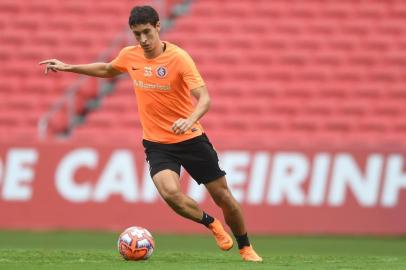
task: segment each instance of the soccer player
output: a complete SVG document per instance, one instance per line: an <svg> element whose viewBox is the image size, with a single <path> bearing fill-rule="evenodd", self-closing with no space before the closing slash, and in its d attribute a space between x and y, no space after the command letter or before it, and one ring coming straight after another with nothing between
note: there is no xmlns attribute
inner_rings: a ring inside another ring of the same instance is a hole
<svg viewBox="0 0 406 270"><path fill-rule="evenodd" d="M235 236L243 260L261 262L262 258L257 255L249 241L243 218L242 210L228 188L224 171L219 167L217 154L198 120L210 109L210 97L203 80L190 56L182 49L166 41L161 41L159 36L160 28L160 21L157 13L151 6L137 6L132 9L129 19L129 25L139 45L125 47L111 63L96 63L77 65L66 64L56 59L45 60L39 63L45 65L45 75L50 70L71 72L99 77L111 77L116 76L124 72L128 72L134 84L140 118L143 129L143 144L150 169L150 174L159 193L166 202L175 212L184 217L204 225L211 231L220 249L229 251L233 246L233 240L223 227L222 223L217 219L204 212L194 200L181 191L179 179L181 165L193 177L198 184L204 184L216 204L222 209L225 220ZM191 95L196 98L197 102L193 107Z"/></svg>

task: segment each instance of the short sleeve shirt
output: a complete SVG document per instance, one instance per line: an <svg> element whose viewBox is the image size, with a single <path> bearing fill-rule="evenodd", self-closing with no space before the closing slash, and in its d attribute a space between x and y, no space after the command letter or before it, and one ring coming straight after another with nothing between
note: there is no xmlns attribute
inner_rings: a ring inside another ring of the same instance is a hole
<svg viewBox="0 0 406 270"><path fill-rule="evenodd" d="M139 45L126 47L118 55L111 63L114 68L123 72L128 72L132 80L136 97L140 119L143 129L143 138L150 141L162 143L174 143L187 140L203 134L203 128L198 121L185 133L180 135L175 134L171 128L174 122L180 118L187 118L193 112L194 108L190 90L206 85L199 73L193 60L185 51L173 44L166 42L166 50L159 56L153 59L149 59L145 58L143 50Z"/></svg>

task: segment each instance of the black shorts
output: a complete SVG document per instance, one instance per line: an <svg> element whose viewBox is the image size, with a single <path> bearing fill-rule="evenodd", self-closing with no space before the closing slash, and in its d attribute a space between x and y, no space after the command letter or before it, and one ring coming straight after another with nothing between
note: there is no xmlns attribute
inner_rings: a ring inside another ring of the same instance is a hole
<svg viewBox="0 0 406 270"><path fill-rule="evenodd" d="M226 174L219 166L219 161L218 156L207 136L204 134L194 138L174 144L164 144L143 140L143 145L145 149L146 159L149 164L151 177L163 170L168 169L173 171L180 175L180 169L182 165L198 184L204 184L213 181Z"/></svg>

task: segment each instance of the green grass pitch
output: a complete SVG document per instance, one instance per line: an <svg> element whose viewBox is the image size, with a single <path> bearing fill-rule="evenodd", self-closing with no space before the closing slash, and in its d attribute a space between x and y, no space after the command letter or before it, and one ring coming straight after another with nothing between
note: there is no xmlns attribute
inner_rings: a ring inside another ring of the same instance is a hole
<svg viewBox="0 0 406 270"><path fill-rule="evenodd" d="M305 269L339 269L343 270L356 269L375 269L402 270L406 269L406 238L372 237L291 236L256 236L250 237L257 251L264 259L264 263L249 263L241 261L236 247L227 252L219 251L210 235L154 235L156 243L156 249L150 260L138 262L124 261L119 255L116 248L118 233L104 232L38 232L16 231L0 231L0 269L4 270L67 269L71 270L92 269L104 270L109 269L177 269L208 269L212 270L223 269Z"/></svg>

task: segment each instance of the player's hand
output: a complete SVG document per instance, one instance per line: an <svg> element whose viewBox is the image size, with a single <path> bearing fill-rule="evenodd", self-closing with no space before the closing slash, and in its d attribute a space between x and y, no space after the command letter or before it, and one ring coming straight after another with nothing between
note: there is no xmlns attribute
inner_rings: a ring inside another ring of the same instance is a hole
<svg viewBox="0 0 406 270"><path fill-rule="evenodd" d="M48 74L48 71L51 70L55 72L60 71L64 71L68 69L69 67L70 66L56 59L48 59L50 60L45 60L39 63L41 65L46 65L45 68L45 74Z"/></svg>
<svg viewBox="0 0 406 270"><path fill-rule="evenodd" d="M177 120L176 120L172 126L172 129L174 133L178 135L183 134L193 126L194 122L188 119L180 118Z"/></svg>

